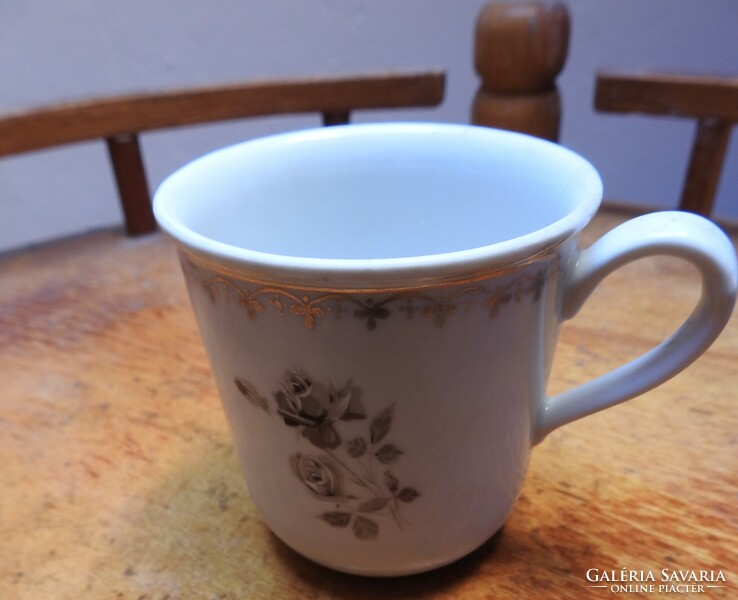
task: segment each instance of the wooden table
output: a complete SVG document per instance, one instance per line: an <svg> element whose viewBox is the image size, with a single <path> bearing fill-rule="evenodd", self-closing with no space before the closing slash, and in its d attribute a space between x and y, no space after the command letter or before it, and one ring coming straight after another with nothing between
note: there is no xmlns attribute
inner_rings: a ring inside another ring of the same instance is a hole
<svg viewBox="0 0 738 600"><path fill-rule="evenodd" d="M371 580L335 573L302 559L274 538L258 518L241 476L171 244L159 234L134 240L109 232L96 233L4 257L0 268L0 599L124 599L129 600L311 598L362 599L425 598L606 598L612 593L586 580L588 569L652 571L660 579L662 569L721 570L727 582L696 595L707 598L738 597L738 319L734 316L721 338L704 357L675 379L644 396L556 431L535 450L523 493L503 531L466 559L432 573L391 580ZM551 384L551 393L585 380L645 351L675 328L692 308L698 294L698 280L690 267L672 259L650 259L621 269L601 286L580 315L564 326ZM590 240L625 217L603 212L586 233Z"/></svg>

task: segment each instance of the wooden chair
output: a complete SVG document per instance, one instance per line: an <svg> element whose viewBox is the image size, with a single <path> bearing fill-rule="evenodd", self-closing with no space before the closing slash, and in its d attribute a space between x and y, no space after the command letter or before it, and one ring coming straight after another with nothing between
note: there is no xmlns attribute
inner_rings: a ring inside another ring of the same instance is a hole
<svg viewBox="0 0 738 600"><path fill-rule="evenodd" d="M224 86L115 97L42 108L14 114L0 115L0 157L94 139L106 140L129 235L138 235L154 231L156 227L151 207L150 195L138 139L138 133L158 129L259 116L317 112L322 114L324 126L349 123L351 111L359 109L380 109L438 105L443 98L445 77L441 72L415 72L415 73L256 82Z"/></svg>
<svg viewBox="0 0 738 600"><path fill-rule="evenodd" d="M481 80L472 104L471 120L474 124L517 131L558 142L561 117L561 98L555 81L566 61L570 35L570 16L566 4L560 1L528 0L490 2L483 6L477 17L474 40L474 66Z"/></svg>
<svg viewBox="0 0 738 600"><path fill-rule="evenodd" d="M599 73L596 80L595 107L597 111L617 113L642 113L650 115L690 118L697 120L697 128L679 205L679 209L710 216L732 128L738 121L738 78L655 74L625 74Z"/></svg>
<svg viewBox="0 0 738 600"><path fill-rule="evenodd" d="M565 2L537 0L499 0L483 5L476 22L474 64L481 81L472 105L471 120L475 124L519 131L558 142L561 113L561 102L555 80L566 62L570 30L570 16ZM653 74L646 75L599 73L596 80L595 109L602 112L623 113L637 112L652 115L690 118L697 121L697 131L679 205L680 209L710 216L732 127L738 120L738 78Z"/></svg>

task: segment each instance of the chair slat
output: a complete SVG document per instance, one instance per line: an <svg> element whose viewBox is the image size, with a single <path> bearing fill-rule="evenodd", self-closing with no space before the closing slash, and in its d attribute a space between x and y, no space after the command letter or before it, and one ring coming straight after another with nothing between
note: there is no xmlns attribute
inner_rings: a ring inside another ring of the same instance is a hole
<svg viewBox="0 0 738 600"><path fill-rule="evenodd" d="M150 130L242 118L293 113L342 113L350 110L434 106L443 99L444 75L440 72L417 73L256 82L225 86L124 96L43 108L0 117L0 157L74 142L111 137L121 133L136 133Z"/></svg>
<svg viewBox="0 0 738 600"><path fill-rule="evenodd" d="M599 73L597 77L594 105L597 111L613 113L640 113L648 115L688 118L697 120L697 130L692 148L689 165L684 181L679 208L707 216L711 214L727 147L733 125L738 121L738 78L710 76L657 74L629 74Z"/></svg>
<svg viewBox="0 0 738 600"><path fill-rule="evenodd" d="M156 229L156 224L151 206L150 195L143 161L137 134L120 134L106 139L109 155L116 181L125 221L127 234L135 236L151 232Z"/></svg>
<svg viewBox="0 0 738 600"><path fill-rule="evenodd" d="M0 117L0 157L94 139L106 140L124 214L127 233L137 235L156 230L138 134L145 131L259 116L313 112L322 114L324 126L348 123L351 111L359 109L383 109L436 106L444 98L445 74L438 71L267 81L115 97L36 109Z"/></svg>
<svg viewBox="0 0 738 600"><path fill-rule="evenodd" d="M716 118L734 122L738 122L738 78L690 75L598 73L595 94L595 109L605 112L624 113L635 112L654 115L666 115L698 119L705 118Z"/></svg>

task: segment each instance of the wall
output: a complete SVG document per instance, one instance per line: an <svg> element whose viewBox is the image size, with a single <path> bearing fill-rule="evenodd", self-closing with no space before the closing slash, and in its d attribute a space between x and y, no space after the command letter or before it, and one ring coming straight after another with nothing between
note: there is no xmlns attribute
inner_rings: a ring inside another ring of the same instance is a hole
<svg viewBox="0 0 738 600"><path fill-rule="evenodd" d="M265 78L439 67L448 73L447 96L439 109L357 114L357 121L399 119L465 122L477 83L471 64L473 23L484 0L268 0L181 0L177 2L130 0L121 3L110 0L7 0L0 4L0 111L8 112L58 101L94 96ZM733 0L569 0L573 28L569 62L560 80L565 107L561 142L587 156L602 172L608 198L672 207L678 198L693 131L692 125L677 120L597 115L591 110L595 70L602 67L625 70L685 70L705 72L738 72L738 7ZM122 222L103 143L93 142L0 160L0 251ZM318 125L318 118L301 116L199 127L144 136L143 143L152 189L176 167L206 151L251 137L293 128ZM717 214L738 219L738 144L733 140L717 200Z"/></svg>

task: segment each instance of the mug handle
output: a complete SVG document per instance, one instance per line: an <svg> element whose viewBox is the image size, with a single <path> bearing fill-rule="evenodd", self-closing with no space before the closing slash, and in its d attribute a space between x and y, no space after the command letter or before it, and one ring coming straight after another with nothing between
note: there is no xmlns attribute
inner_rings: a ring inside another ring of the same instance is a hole
<svg viewBox="0 0 738 600"><path fill-rule="evenodd" d="M567 423L625 401L656 387L685 368L707 349L722 331L731 315L736 298L738 264L732 243L720 229L707 219L691 213L676 211L665 211L645 215L626 222L606 234L589 248L580 252L573 262L564 285L561 313L562 320L570 319L576 314L599 282L616 269L634 260L653 255L668 255L685 259L696 267L702 278L702 294L697 306L685 322L671 337L640 357L602 376L552 397L545 398L537 414L533 429L533 444L542 441L548 433Z"/></svg>

